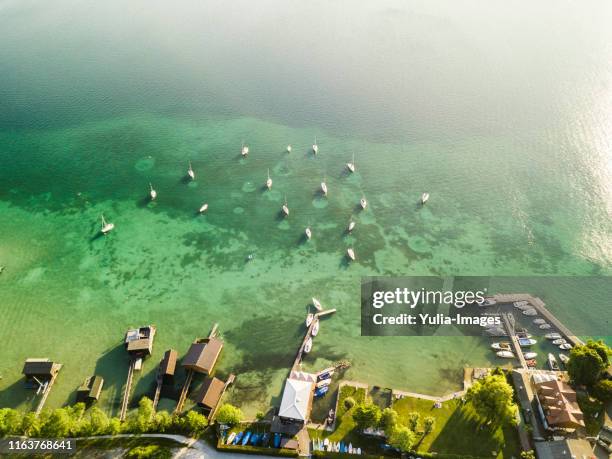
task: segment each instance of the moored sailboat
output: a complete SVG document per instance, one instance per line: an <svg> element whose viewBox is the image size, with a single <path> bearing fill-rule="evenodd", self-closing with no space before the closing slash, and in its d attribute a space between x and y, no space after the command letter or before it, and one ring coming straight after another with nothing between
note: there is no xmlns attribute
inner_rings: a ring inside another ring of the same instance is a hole
<svg viewBox="0 0 612 459"><path fill-rule="evenodd" d="M269 169L268 170L268 174L266 182L266 187L269 191L272 187L273 182L270 176Z"/></svg>
<svg viewBox="0 0 612 459"><path fill-rule="evenodd" d="M106 221L104 217L104 215L101 216L102 223L101 232L102 234L106 234L113 230L114 228L114 224Z"/></svg>
<svg viewBox="0 0 612 459"><path fill-rule="evenodd" d="M355 157L353 152L352 161L347 163L346 165L348 170L352 173L356 172L355 171Z"/></svg>
<svg viewBox="0 0 612 459"><path fill-rule="evenodd" d="M195 175L194 171L192 167L191 161L190 161L187 173L188 177L192 180L195 180Z"/></svg>
<svg viewBox="0 0 612 459"><path fill-rule="evenodd" d="M150 198L151 200L155 200L157 196L157 193L155 189L153 188L151 182L150 185Z"/></svg>

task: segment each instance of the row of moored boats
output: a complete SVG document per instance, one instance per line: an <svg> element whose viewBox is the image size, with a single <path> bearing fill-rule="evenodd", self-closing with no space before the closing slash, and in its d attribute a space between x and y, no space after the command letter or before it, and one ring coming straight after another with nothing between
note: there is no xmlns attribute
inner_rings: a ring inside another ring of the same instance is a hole
<svg viewBox="0 0 612 459"><path fill-rule="evenodd" d="M319 451L336 452L340 453L349 454L362 455L362 450L358 447L353 447L352 443L336 442L330 441L327 437L323 440L319 439L312 439L312 447L314 451Z"/></svg>

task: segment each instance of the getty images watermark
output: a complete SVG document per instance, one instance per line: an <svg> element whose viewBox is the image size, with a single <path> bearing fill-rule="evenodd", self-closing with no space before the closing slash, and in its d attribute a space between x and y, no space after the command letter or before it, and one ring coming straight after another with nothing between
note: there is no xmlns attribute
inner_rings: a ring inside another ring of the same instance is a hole
<svg viewBox="0 0 612 459"><path fill-rule="evenodd" d="M578 298L593 298L590 311L580 313L577 321L569 325L577 326L577 333L584 333L585 327L590 330L587 334L598 335L605 334L609 327L608 321L601 327L601 313L611 316L607 300L612 292L610 278L569 278L471 277L404 277L400 278L372 277L362 279L361 316L362 336L410 336L443 335L489 336L493 337L507 335L509 327L513 330L525 330L534 335L543 334L562 323L555 317L555 312L566 318L568 313L575 312L574 304L569 297L567 304L555 299L554 304L546 303L561 287ZM601 304L597 304L596 298L607 298ZM588 313L593 314L593 320L589 322Z"/></svg>

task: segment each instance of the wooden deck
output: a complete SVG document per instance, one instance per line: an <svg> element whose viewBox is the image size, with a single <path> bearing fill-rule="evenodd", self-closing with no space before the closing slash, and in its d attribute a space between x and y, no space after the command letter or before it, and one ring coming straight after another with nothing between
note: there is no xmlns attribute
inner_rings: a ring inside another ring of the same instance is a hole
<svg viewBox="0 0 612 459"><path fill-rule="evenodd" d="M35 411L35 416L38 417L42 410L45 404L49 394L63 364L57 364L57 371L53 374L51 378L47 384L43 392L40 400Z"/></svg>
<svg viewBox="0 0 612 459"><path fill-rule="evenodd" d="M194 374L194 370L188 370L186 379L180 394L176 409L175 409L174 413L179 414L181 413L184 407L191 384L193 380Z"/></svg>
<svg viewBox="0 0 612 459"><path fill-rule="evenodd" d="M129 365L128 374L124 390L122 401L121 409L119 417L120 421L125 421L127 414L132 384L133 382L133 377L135 369L136 359L132 358Z"/></svg>
<svg viewBox="0 0 612 459"><path fill-rule="evenodd" d="M524 357L522 349L518 341L518 337L516 335L514 327L509 317L511 313L502 313L502 320L504 324L507 334L510 339L514 351L515 357L519 360L520 366L524 369L528 369L527 363Z"/></svg>
<svg viewBox="0 0 612 459"><path fill-rule="evenodd" d="M307 341L311 334L313 328L318 319L325 316L335 313L337 309L328 309L314 314L314 318L311 324L307 329L301 344L299 348L295 359L292 368L291 366L291 371L299 371L303 356L304 352L304 348Z"/></svg>

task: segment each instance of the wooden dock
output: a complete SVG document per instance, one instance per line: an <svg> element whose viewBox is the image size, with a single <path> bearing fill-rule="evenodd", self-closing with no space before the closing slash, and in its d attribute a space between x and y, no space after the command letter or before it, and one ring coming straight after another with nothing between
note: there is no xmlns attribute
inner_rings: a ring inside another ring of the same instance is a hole
<svg viewBox="0 0 612 459"><path fill-rule="evenodd" d="M522 349L519 343L518 338L515 332L515 328L509 317L512 314L508 313L502 313L502 319L507 332L507 334L511 341L515 356L519 361L520 364L523 369L527 369L528 367L527 363L524 357Z"/></svg>
<svg viewBox="0 0 612 459"><path fill-rule="evenodd" d="M292 367L290 371L298 371L301 364L304 352L304 348L307 341L311 336L312 329L319 318L335 313L337 309L330 309L315 313L312 323L308 327L298 351Z"/></svg>
<svg viewBox="0 0 612 459"><path fill-rule="evenodd" d="M573 333L550 312L546 307L545 303L539 298L526 293L513 293L511 294L497 294L492 297L499 303L513 303L519 301L527 301L542 316L562 334L568 342L575 346L584 344L584 342Z"/></svg>
<svg viewBox="0 0 612 459"><path fill-rule="evenodd" d="M156 411L159 401L163 384L163 375L161 375L161 367L158 367L158 370L156 380L156 388L153 400L153 410Z"/></svg>
<svg viewBox="0 0 612 459"><path fill-rule="evenodd" d="M62 368L62 364L57 364L57 371L54 373L44 389L40 400L35 411L35 416L38 417L42 410L54 383L58 375L61 368Z"/></svg>
<svg viewBox="0 0 612 459"><path fill-rule="evenodd" d="M180 414L184 407L191 384L193 380L194 374L195 372L192 370L188 370L186 379L180 394L177 406L174 412L176 414Z"/></svg>
<svg viewBox="0 0 612 459"><path fill-rule="evenodd" d="M121 409L119 417L120 421L125 421L127 414L131 390L135 368L136 363L136 359L132 358L129 365L128 374L124 390L122 401Z"/></svg>

